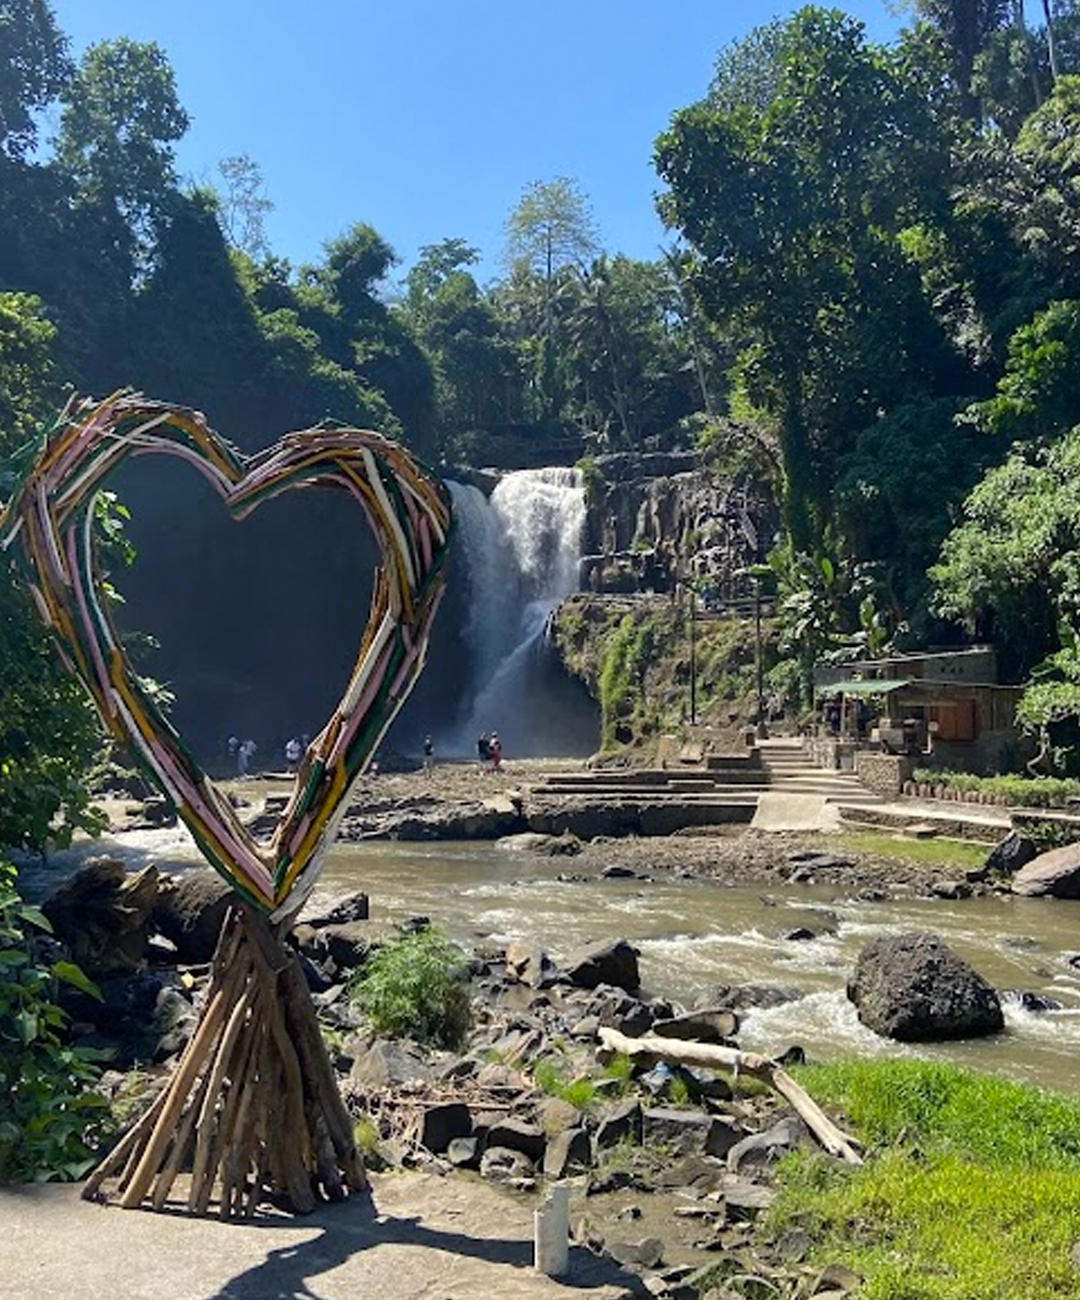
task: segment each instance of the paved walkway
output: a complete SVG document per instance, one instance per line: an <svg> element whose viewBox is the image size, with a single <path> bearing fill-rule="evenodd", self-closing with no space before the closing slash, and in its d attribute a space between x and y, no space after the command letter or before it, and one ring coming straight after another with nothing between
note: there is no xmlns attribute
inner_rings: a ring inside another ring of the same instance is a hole
<svg viewBox="0 0 1080 1300"><path fill-rule="evenodd" d="M570 1277L554 1281L532 1268L532 1208L522 1200L473 1180L419 1172L373 1176L374 1203L358 1197L297 1219L273 1214L240 1224L193 1218L182 1212L129 1211L82 1202L77 1187L52 1185L0 1188L0 1300L579 1300L627 1300L637 1279L580 1248L572 1248Z"/></svg>

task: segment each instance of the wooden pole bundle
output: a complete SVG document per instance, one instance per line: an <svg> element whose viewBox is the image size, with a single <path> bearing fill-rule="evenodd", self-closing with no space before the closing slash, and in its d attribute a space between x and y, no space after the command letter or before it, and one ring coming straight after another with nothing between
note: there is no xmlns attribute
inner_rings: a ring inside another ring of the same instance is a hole
<svg viewBox="0 0 1080 1300"><path fill-rule="evenodd" d="M748 1074L766 1083L787 1100L804 1121L811 1132L827 1152L855 1165L863 1163L855 1139L845 1133L828 1118L809 1094L775 1061L770 1058L731 1047L669 1038L653 1034L632 1038L610 1028L600 1028L601 1054L622 1053L630 1057L679 1063Z"/></svg>
<svg viewBox="0 0 1080 1300"><path fill-rule="evenodd" d="M165 1206L178 1175L191 1173L187 1209L204 1216L215 1202L221 1218L250 1217L261 1199L272 1196L300 1214L311 1211L321 1200L338 1200L368 1184L347 1111L341 1099L310 995L296 959L266 917L245 905L235 905L228 917L213 962L208 990L200 1019L172 1077L152 1106L92 1174L82 1191L86 1199L112 1194L124 1208Z"/></svg>

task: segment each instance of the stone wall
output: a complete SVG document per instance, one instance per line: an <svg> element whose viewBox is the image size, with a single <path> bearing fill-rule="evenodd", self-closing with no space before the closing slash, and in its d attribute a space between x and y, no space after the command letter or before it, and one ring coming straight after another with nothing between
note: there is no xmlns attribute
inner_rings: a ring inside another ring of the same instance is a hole
<svg viewBox="0 0 1080 1300"><path fill-rule="evenodd" d="M910 780L913 772L913 761L910 756L861 751L856 756L856 772L861 783L873 793L885 798L894 798L900 794L906 781Z"/></svg>

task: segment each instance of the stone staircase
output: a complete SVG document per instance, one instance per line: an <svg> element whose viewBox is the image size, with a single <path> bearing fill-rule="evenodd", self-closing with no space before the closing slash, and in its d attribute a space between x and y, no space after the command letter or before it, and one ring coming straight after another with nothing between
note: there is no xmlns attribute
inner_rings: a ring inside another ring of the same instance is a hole
<svg viewBox="0 0 1080 1300"><path fill-rule="evenodd" d="M765 793L783 823L785 809L789 806L799 827L808 807L834 802L848 807L883 802L860 785L854 774L824 771L812 765L796 739L766 740L742 753L705 755L701 761L644 769L607 769L553 773L531 790L534 798L618 806L639 818L643 833L663 834L684 827L721 824L747 824L753 821Z"/></svg>
<svg viewBox="0 0 1080 1300"><path fill-rule="evenodd" d="M763 767L768 777L768 789L775 793L819 795L829 802L847 805L871 806L885 803L882 799L864 787L854 773L816 767L797 738L781 737L758 741Z"/></svg>

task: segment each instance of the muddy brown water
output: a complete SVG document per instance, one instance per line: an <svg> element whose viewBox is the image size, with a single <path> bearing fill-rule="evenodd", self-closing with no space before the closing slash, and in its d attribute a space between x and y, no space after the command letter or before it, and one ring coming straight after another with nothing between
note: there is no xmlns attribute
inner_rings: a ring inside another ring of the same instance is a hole
<svg viewBox="0 0 1080 1300"><path fill-rule="evenodd" d="M393 921L426 915L463 943L530 938L558 958L591 939L626 937L638 947L645 990L691 1005L717 984L773 983L796 987L800 997L777 1008L745 1013L739 1036L742 1047L772 1053L799 1042L813 1060L852 1054L949 1060L1080 1095L1080 972L1067 961L1080 947L1080 902L991 897L952 901L904 897L868 902L831 886L736 886L660 873L649 879L608 879L569 858L550 859L488 843L369 843L336 845L330 852L318 887L322 896L362 890L370 894L372 918ZM1006 1032L988 1039L907 1047L880 1038L861 1025L845 995L845 982L862 947L876 936L912 930L935 931L999 989L1043 993L1062 1002L1062 1010L1027 1012L1014 997L1005 997ZM153 860L165 868L198 859L185 830L126 833L94 847L122 853L134 867ZM28 864L20 873L32 893L56 874L37 872ZM800 927L817 933L811 940L786 938ZM611 860L618 861L618 842L611 843Z"/></svg>

